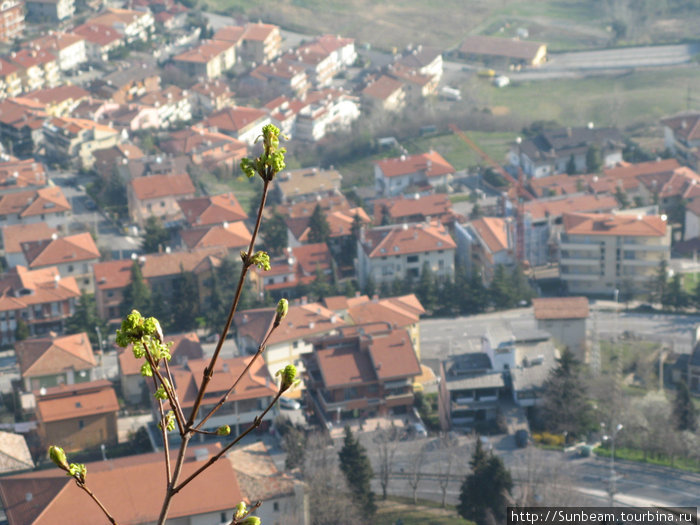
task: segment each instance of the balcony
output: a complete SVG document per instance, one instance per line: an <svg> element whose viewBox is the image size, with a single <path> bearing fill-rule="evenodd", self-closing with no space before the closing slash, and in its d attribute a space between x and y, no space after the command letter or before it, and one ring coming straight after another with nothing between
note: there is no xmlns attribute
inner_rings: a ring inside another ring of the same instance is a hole
<svg viewBox="0 0 700 525"><path fill-rule="evenodd" d="M601 275L597 274L582 274L566 273L562 272L560 276L561 280L584 281L601 281Z"/></svg>
<svg viewBox="0 0 700 525"><path fill-rule="evenodd" d="M626 242L622 244L621 249L635 251L642 251L663 252L669 250L669 245L663 244L631 244Z"/></svg>
<svg viewBox="0 0 700 525"><path fill-rule="evenodd" d="M575 265L594 266L600 266L600 262L601 260L600 256L583 258L570 255L569 257L560 257L560 264L564 265L567 264Z"/></svg>

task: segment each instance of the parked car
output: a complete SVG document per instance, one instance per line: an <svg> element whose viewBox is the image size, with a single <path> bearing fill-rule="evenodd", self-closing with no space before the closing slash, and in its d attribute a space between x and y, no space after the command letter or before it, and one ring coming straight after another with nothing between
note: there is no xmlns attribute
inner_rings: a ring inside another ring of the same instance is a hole
<svg viewBox="0 0 700 525"><path fill-rule="evenodd" d="M415 437L424 438L428 436L426 429L422 423L411 423L407 429L409 434Z"/></svg>
<svg viewBox="0 0 700 525"><path fill-rule="evenodd" d="M298 410L301 408L301 404L296 400L283 397L280 397L279 400L280 407L284 409L294 410Z"/></svg>

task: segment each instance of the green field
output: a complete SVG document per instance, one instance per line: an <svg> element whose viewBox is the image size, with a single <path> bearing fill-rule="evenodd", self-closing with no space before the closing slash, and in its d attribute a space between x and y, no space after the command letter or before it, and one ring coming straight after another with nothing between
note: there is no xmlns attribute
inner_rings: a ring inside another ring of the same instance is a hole
<svg viewBox="0 0 700 525"><path fill-rule="evenodd" d="M527 122L538 120L554 120L563 125L581 125L591 120L598 126L614 126L625 127L641 123L656 123L660 118L686 109L686 101L689 89L696 91L700 81L700 67L690 66L670 69L637 71L619 76L603 76L578 79L557 79L516 83L500 89L481 79L475 80L463 88L473 92L478 104L490 108L494 114L511 116L515 119Z"/></svg>
<svg viewBox="0 0 700 525"><path fill-rule="evenodd" d="M378 502L379 509L372 523L375 525L395 525L396 521L401 519L404 525L473 525L473 522L468 521L458 516L454 509L444 509L419 505L415 506L409 503L402 503L390 500Z"/></svg>

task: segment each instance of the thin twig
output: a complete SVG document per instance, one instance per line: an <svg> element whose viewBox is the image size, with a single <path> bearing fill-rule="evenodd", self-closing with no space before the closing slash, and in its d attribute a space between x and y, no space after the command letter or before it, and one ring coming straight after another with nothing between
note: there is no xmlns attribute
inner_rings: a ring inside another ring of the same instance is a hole
<svg viewBox="0 0 700 525"><path fill-rule="evenodd" d="M259 346L256 352L245 368L233 384L224 394L218 402L209 412L193 429L196 431L200 429L203 425L215 412L219 410L226 401L228 397L233 391L243 377L248 371L258 356L260 356L265 349L267 341L279 324L274 324L269 330L263 341Z"/></svg>
<svg viewBox="0 0 700 525"><path fill-rule="evenodd" d="M210 362L204 370L202 381L194 404L189 418L185 426L186 431L190 430L193 426L207 387L213 374L214 367L233 320L241 295L247 272L252 263L253 251L257 235L259 231L270 182L269 178L263 181L263 191L254 230L252 234L248 250L242 267L241 274L233 301L225 324Z"/></svg>
<svg viewBox="0 0 700 525"><path fill-rule="evenodd" d="M167 517L172 499L176 492L173 488L177 482L183 466L187 447L191 434L185 434L182 438L182 440L172 478L168 485L158 521L158 525L165 525L165 521Z"/></svg>
<svg viewBox="0 0 700 525"><path fill-rule="evenodd" d="M166 486L171 485L171 469L169 451L169 444L167 434L167 429L162 400L158 398L158 405L160 416L160 422L161 432L164 444L165 461L166 471ZM156 377L152 376L155 388L158 388Z"/></svg>
<svg viewBox="0 0 700 525"><path fill-rule="evenodd" d="M171 385L175 402L175 406L172 406L174 412L177 420L181 436L184 434L184 427L185 419L179 399L175 388L175 384L169 367L168 359L163 359L164 364L170 385Z"/></svg>
<svg viewBox="0 0 700 525"><path fill-rule="evenodd" d="M156 377L157 377L164 389L174 413L181 435L184 434L185 429L184 426L184 416L181 421L176 407L179 406L174 390L174 384L170 381L166 381L160 372L159 368L148 348L147 343L141 342L145 350L147 361L151 368L154 375L154 382ZM157 382L155 385L156 391L158 388Z"/></svg>
<svg viewBox="0 0 700 525"><path fill-rule="evenodd" d="M235 518L227 525L236 525L240 523L249 515L260 507L262 503L262 501L258 500L255 504L249 507L248 508L247 512L240 518Z"/></svg>
<svg viewBox="0 0 700 525"><path fill-rule="evenodd" d="M86 492L100 508L112 525L118 525L114 517L112 516L101 502L87 486L76 479L76 485Z"/></svg>
<svg viewBox="0 0 700 525"><path fill-rule="evenodd" d="M252 424L242 433L215 455L207 461L207 463L201 467L173 489L173 493L176 494L190 482L208 468L243 438L260 425L265 416L278 400L282 393L281 389L275 396L272 401L262 413L261 415L257 416Z"/></svg>

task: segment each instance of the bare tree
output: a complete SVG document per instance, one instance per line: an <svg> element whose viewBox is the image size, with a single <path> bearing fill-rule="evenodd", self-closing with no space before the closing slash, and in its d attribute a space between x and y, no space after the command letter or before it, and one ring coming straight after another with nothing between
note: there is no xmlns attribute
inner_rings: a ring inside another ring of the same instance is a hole
<svg viewBox="0 0 700 525"><path fill-rule="evenodd" d="M387 491L394 461L394 457L398 444L399 433L398 428L392 423L391 427L380 430L376 433L374 440L377 445L377 451L379 462L378 476L382 490L382 499L386 500L387 496Z"/></svg>
<svg viewBox="0 0 700 525"><path fill-rule="evenodd" d="M421 446L417 453L413 456L409 465L408 479L408 483L412 490L413 501L414 505L417 504L417 490L423 475L422 470L424 466L426 458L426 453L425 446Z"/></svg>
<svg viewBox="0 0 700 525"><path fill-rule="evenodd" d="M331 440L324 434L316 433L310 435L307 440L303 475L309 500L308 508L313 509L310 519L311 525L360 525L362 521L351 498L345 478L338 465L338 455Z"/></svg>
<svg viewBox="0 0 700 525"><path fill-rule="evenodd" d="M555 459L549 457L545 459L539 451L531 448L521 457L521 461L514 470L518 489L515 493L517 506L567 506L579 504L583 504L581 496L574 490L572 481L567 474L568 464L559 458Z"/></svg>
<svg viewBox="0 0 700 525"><path fill-rule="evenodd" d="M447 490L457 457L456 449L455 448L457 444L456 439L452 438L449 434L443 433L440 437L438 443L439 448L438 471L437 476L438 484L441 490L442 496L441 502L444 509L446 506L446 502Z"/></svg>

